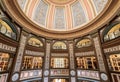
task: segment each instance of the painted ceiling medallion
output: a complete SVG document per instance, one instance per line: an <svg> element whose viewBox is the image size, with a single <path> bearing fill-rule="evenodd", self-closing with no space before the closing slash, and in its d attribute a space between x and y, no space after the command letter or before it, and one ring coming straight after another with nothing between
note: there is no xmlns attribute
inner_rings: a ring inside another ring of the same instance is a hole
<svg viewBox="0 0 120 82"><path fill-rule="evenodd" d="M55 4L69 4L71 2L76 1L74 0L47 0Z"/></svg>

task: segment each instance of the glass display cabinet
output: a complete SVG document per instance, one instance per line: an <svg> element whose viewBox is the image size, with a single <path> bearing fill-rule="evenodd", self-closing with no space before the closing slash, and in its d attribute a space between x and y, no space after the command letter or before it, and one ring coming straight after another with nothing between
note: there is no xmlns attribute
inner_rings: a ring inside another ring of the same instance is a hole
<svg viewBox="0 0 120 82"><path fill-rule="evenodd" d="M77 57L76 60L77 64L77 68L86 69L98 69L97 64L96 58L94 57Z"/></svg>
<svg viewBox="0 0 120 82"><path fill-rule="evenodd" d="M50 82L70 82L66 79L52 79L52 81Z"/></svg>
<svg viewBox="0 0 120 82"><path fill-rule="evenodd" d="M10 56L8 53L4 53L0 52L0 72L3 72L8 71L8 68Z"/></svg>
<svg viewBox="0 0 120 82"><path fill-rule="evenodd" d="M68 58L51 58L51 68L68 68Z"/></svg>
<svg viewBox="0 0 120 82"><path fill-rule="evenodd" d="M13 59L12 55L13 56L15 56L8 53L2 52L0 52L0 82L7 82L8 77L9 77L12 65Z"/></svg>
<svg viewBox="0 0 120 82"><path fill-rule="evenodd" d="M42 68L43 58L41 57L28 56L24 56L22 68L23 70L32 69L38 69Z"/></svg>
<svg viewBox="0 0 120 82"><path fill-rule="evenodd" d="M111 65L113 71L117 71L120 72L120 54L113 54L115 55L110 55L109 57Z"/></svg>

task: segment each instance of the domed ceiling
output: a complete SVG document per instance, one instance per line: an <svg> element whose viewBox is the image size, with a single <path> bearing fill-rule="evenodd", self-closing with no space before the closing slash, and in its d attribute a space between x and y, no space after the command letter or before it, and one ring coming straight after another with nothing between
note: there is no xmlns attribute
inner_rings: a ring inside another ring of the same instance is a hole
<svg viewBox="0 0 120 82"><path fill-rule="evenodd" d="M73 29L80 28L85 25L89 23L97 17L104 9L109 1L110 0L17 0L18 3L23 12L25 13L27 17L35 23L39 25L41 29L42 28L45 28L50 30L65 31L71 30Z"/></svg>

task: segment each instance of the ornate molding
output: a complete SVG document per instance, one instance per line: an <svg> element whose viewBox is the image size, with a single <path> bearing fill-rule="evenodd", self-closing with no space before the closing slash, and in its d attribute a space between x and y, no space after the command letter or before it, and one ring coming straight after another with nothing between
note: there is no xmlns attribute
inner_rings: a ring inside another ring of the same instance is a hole
<svg viewBox="0 0 120 82"><path fill-rule="evenodd" d="M50 43L46 43L46 51L45 64L45 69L49 69L49 67L50 61L49 63L50 57L50 47L51 49Z"/></svg>
<svg viewBox="0 0 120 82"><path fill-rule="evenodd" d="M68 57L68 53L51 53L51 56L59 57L58 56L60 57L63 56L64 57Z"/></svg>
<svg viewBox="0 0 120 82"><path fill-rule="evenodd" d="M70 61L70 69L75 69L75 65L74 58L74 54L73 43L70 43L69 45L69 49Z"/></svg>
<svg viewBox="0 0 120 82"><path fill-rule="evenodd" d="M90 51L86 52L81 52L75 53L75 56L94 56L95 54L95 52L93 51Z"/></svg>
<svg viewBox="0 0 120 82"><path fill-rule="evenodd" d="M96 54L98 59L99 68L101 72L106 72L105 65L103 59L102 51L100 46L99 37L97 37L93 38L93 39L95 47Z"/></svg>
<svg viewBox="0 0 120 82"><path fill-rule="evenodd" d="M85 70L77 70L77 75L78 77L82 77L94 79L100 80L99 72L97 71Z"/></svg>
<svg viewBox="0 0 120 82"><path fill-rule="evenodd" d="M38 52L29 50L25 50L25 54L28 55L35 55L40 56L44 56L44 53L42 52Z"/></svg>
<svg viewBox="0 0 120 82"><path fill-rule="evenodd" d="M0 43L0 49L2 50L11 51L9 52L14 52L15 53L16 52L16 48L12 46L7 45L2 43Z"/></svg>
<svg viewBox="0 0 120 82"><path fill-rule="evenodd" d="M118 46L115 46L107 48L104 49L104 53L108 53L113 52L120 51L120 45L116 45Z"/></svg>

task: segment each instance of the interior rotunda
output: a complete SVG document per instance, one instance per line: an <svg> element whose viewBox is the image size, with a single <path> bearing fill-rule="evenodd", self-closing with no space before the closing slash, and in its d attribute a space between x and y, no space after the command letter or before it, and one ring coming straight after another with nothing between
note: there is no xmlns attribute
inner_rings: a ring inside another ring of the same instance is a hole
<svg viewBox="0 0 120 82"><path fill-rule="evenodd" d="M120 0L0 0L0 82L120 82Z"/></svg>

